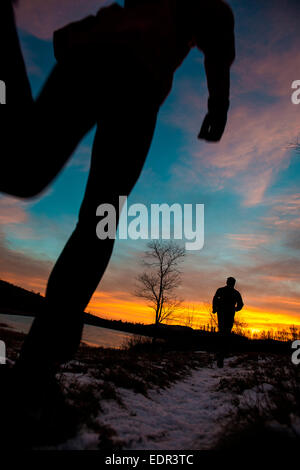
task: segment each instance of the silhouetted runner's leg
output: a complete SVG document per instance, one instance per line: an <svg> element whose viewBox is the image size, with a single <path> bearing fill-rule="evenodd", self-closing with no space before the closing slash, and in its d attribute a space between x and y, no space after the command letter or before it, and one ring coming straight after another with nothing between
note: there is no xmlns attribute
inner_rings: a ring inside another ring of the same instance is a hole
<svg viewBox="0 0 300 470"><path fill-rule="evenodd" d="M102 110L93 148L91 167L85 195L81 208L77 226L59 258L50 276L46 293L47 307L43 315L36 319L24 345L20 362L26 365L46 367L48 362L49 368L57 362L61 363L71 358L79 345L82 329L82 313L88 304L104 273L112 252L114 241L97 239L96 228L99 219L96 215L97 206L104 203L113 204L118 210L119 196L129 195L140 174L152 140L159 106L151 94L151 85L138 66L124 61L121 68L116 67L119 72L112 77L110 89L105 91L111 96ZM126 78L126 64L130 72Z"/></svg>
<svg viewBox="0 0 300 470"><path fill-rule="evenodd" d="M118 196L129 194L139 175L151 142L159 106L151 92L151 83L140 65L127 59L122 51L97 48L55 66L35 104L31 98L30 89L15 28L12 10L7 2L10 28L9 40L14 46L6 57L5 71L9 68L17 56L21 72L17 78L13 73L6 76L11 94L19 84L24 91L11 107L8 102L1 117L1 155L7 164L0 169L0 190L21 197L30 197L41 191L56 175L65 163L84 134L99 120L100 125L94 145L92 166L88 185L78 224L53 270L48 283L45 312L35 321L26 341L18 365L41 370L72 357L80 341L82 326L81 312L86 307L106 268L113 248L113 240L101 241L96 238L96 207L102 203L118 203Z"/></svg>
<svg viewBox="0 0 300 470"><path fill-rule="evenodd" d="M225 356L229 349L230 343L230 337L234 322L234 312L226 311L218 312L218 316L219 338L219 346L217 354L217 363L218 367L223 367L224 361Z"/></svg>
<svg viewBox="0 0 300 470"><path fill-rule="evenodd" d="M217 353L217 366L222 368L224 364L224 360L226 352L227 347L228 327L227 325L228 321L228 317L227 319L228 312L224 311L220 311L219 313L218 311L218 317L219 339L219 345Z"/></svg>

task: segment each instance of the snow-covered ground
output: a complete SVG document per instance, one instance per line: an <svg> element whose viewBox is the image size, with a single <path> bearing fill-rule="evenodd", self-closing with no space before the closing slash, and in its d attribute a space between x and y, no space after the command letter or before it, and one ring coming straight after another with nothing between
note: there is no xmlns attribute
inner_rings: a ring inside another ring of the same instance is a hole
<svg viewBox="0 0 300 470"><path fill-rule="evenodd" d="M251 428L256 437L257 431L267 432L271 428L279 431L279 441L284 435L298 444L300 437L300 368L292 363L290 355L252 352L240 353L225 359L224 369L217 369L213 354L206 352L181 351L164 349L159 343L155 349L151 343L138 342L129 348L121 350L98 348L81 347L74 360L63 366L57 376L64 398L78 424L68 426L69 421L54 419L51 441L58 442L57 435L76 435L62 444L50 445L51 449L94 450L204 450L230 446L230 438L235 439ZM8 366L12 366L22 343L23 337L7 330L5 339L10 357ZM38 445L39 449L49 449L49 445ZM65 425L66 433L57 432Z"/></svg>
<svg viewBox="0 0 300 470"><path fill-rule="evenodd" d="M221 378L228 375L229 369L226 365L224 369L204 368L196 371L187 379L175 384L169 389L159 392L153 392L151 398L147 398L141 395L137 397L131 390L122 390L122 397L128 409L121 409L115 404L105 402L104 415L99 418L106 424L109 424L118 431L118 436L125 444L124 449L146 449L150 450L161 449L167 450L172 449L204 449L209 448L213 445L216 433L219 428L219 422L228 412L231 406L232 394L215 391Z"/></svg>
<svg viewBox="0 0 300 470"><path fill-rule="evenodd" d="M187 378L174 384L169 388L162 390L151 390L148 397L120 387L118 391L125 406L119 404L114 400L103 400L101 404L102 409L97 418L98 424L107 426L115 431L113 442L121 445L123 450L195 449L199 450L212 448L216 442L220 427L230 416L233 405L232 403L233 395L229 392L217 390L221 379L241 376L247 372L246 366L229 367L236 358L225 359L224 369L218 369L215 365L196 370ZM99 444L99 434L83 427L78 436L59 448L65 449L97 449Z"/></svg>

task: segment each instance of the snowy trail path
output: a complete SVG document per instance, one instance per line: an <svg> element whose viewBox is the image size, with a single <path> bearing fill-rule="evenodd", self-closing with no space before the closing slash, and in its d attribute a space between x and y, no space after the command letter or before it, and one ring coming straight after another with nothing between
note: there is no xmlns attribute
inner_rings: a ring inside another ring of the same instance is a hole
<svg viewBox="0 0 300 470"><path fill-rule="evenodd" d="M216 390L220 380L225 377L234 377L245 372L245 368L241 367L230 368L228 364L236 358L226 359L224 369L205 367L197 370L184 380L176 383L168 389L149 392L149 398L127 389L119 388L118 391L127 407L121 407L115 400L106 400L101 403L103 411L98 418L99 423L109 426L116 432L115 441L124 443L121 448L131 450L139 450L144 449L153 450L197 449L201 450L211 448L215 443L217 434L220 429L220 422L224 416L228 414L232 405L231 401L233 397L231 393ZM99 442L97 434L89 431L81 435L79 448L95 448Z"/></svg>

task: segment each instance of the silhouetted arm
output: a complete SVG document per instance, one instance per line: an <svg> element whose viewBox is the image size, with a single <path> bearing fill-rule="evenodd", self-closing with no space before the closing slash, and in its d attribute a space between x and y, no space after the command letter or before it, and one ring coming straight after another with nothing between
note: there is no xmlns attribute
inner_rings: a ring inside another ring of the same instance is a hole
<svg viewBox="0 0 300 470"><path fill-rule="evenodd" d="M220 294L219 289L218 289L215 294L213 298L213 303L212 307L213 309L213 313L216 313L218 309L218 305L220 300Z"/></svg>
<svg viewBox="0 0 300 470"><path fill-rule="evenodd" d="M221 138L225 129L230 101L230 69L235 57L234 19L230 10L226 10L226 16L220 18L211 32L205 36L197 46L204 51L205 59L205 68L209 95L208 102L208 112L205 118L200 132L198 138L213 142L218 142Z"/></svg>
<svg viewBox="0 0 300 470"><path fill-rule="evenodd" d="M199 134L199 138L214 142L218 142L221 138L225 129L227 121L227 114L229 107L230 72L228 67L222 67L212 58L207 58L205 61L205 66L209 93L208 106L208 111Z"/></svg>
<svg viewBox="0 0 300 470"><path fill-rule="evenodd" d="M242 309L244 305L242 298L240 294L241 293L238 293L237 298L236 306L235 310L238 311L242 310Z"/></svg>

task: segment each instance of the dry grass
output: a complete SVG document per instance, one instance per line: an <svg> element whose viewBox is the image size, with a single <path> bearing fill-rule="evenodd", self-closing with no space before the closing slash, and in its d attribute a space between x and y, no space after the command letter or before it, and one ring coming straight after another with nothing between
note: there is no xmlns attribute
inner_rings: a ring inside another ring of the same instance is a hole
<svg viewBox="0 0 300 470"><path fill-rule="evenodd" d="M228 391L233 394L233 407L231 415L222 428L217 449L229 449L236 448L248 450L255 448L274 449L278 443L279 449L283 447L296 449L300 442L300 435L294 425L295 421L300 420L300 368L292 364L290 357L274 355L262 355L255 358L250 355L248 366L248 371L234 378L222 379L219 385L219 390ZM232 367L240 360L247 362L247 354L233 362Z"/></svg>
<svg viewBox="0 0 300 470"><path fill-rule="evenodd" d="M208 354L203 355L190 352L172 352L164 349L161 344L151 344L138 339L122 350L98 348L91 348L83 345L79 350L74 361L69 362L61 371L58 376L65 394L69 402L77 411L81 425L99 434L99 446L100 450L122 448L123 443L119 441L113 429L101 424L101 404L103 400L114 400L122 407L126 407L121 398L120 389L124 388L132 390L136 393L151 397L151 391L170 387L173 383L186 377L195 369L209 366L213 357Z"/></svg>

